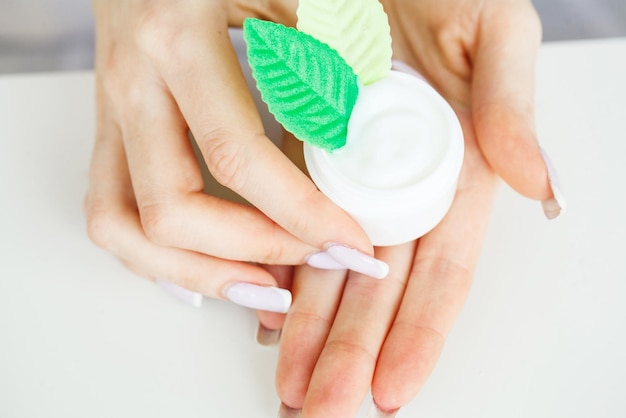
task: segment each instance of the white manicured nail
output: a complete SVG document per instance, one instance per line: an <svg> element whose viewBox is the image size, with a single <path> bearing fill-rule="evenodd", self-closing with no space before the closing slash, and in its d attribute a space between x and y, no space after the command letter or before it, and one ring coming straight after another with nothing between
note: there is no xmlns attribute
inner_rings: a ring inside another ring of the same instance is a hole
<svg viewBox="0 0 626 418"><path fill-rule="evenodd" d="M201 307L203 299L203 295L199 293L189 290L162 279L155 278L155 282L163 289L172 295L184 302L192 306L197 307Z"/></svg>
<svg viewBox="0 0 626 418"><path fill-rule="evenodd" d="M372 402L369 409L367 416L369 418L392 418L396 417L398 410L396 410L388 412L384 412L380 410L374 402Z"/></svg>
<svg viewBox="0 0 626 418"><path fill-rule="evenodd" d="M308 257L306 261L308 265L319 269L332 270L344 270L347 268L345 266L337 261L326 252L319 252L313 254Z"/></svg>
<svg viewBox="0 0 626 418"><path fill-rule="evenodd" d="M275 287L267 286L261 286L248 283L236 283L228 287L225 293L226 297L231 301L236 304L250 308L266 311L282 313L286 313L289 309L292 299L291 293L287 290Z"/></svg>
<svg viewBox="0 0 626 418"><path fill-rule="evenodd" d="M355 249L338 244L330 244L326 246L326 252L334 259L350 270L364 274L371 277L380 279L385 278L389 271L389 267L386 263L363 253Z"/></svg>
<svg viewBox="0 0 626 418"><path fill-rule="evenodd" d="M555 168L551 160L544 149L540 149L548 172L548 178L553 195L553 196L541 202L545 216L549 219L554 219L566 210L566 202L561 190L560 180Z"/></svg>

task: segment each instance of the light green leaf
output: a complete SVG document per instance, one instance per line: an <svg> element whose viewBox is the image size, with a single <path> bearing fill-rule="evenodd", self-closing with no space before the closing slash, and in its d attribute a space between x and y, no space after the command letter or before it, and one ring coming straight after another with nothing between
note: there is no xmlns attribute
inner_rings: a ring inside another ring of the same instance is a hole
<svg viewBox="0 0 626 418"><path fill-rule="evenodd" d="M249 62L263 100L279 122L299 139L329 151L342 147L346 143L347 125L358 94L357 77L342 57L332 48L309 35L281 25L256 19L245 19L244 24L244 38L247 44Z"/></svg>
<svg viewBox="0 0 626 418"><path fill-rule="evenodd" d="M390 29L387 16L378 0L300 0L297 12L298 19L297 28L301 31L305 32L336 49L339 53L348 63L363 83L367 85L385 76L391 68L392 51Z"/></svg>

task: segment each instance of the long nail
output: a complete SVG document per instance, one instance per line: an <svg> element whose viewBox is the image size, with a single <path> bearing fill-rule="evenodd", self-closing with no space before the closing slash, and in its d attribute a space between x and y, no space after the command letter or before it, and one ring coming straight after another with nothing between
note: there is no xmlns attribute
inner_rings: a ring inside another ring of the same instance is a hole
<svg viewBox="0 0 626 418"><path fill-rule="evenodd" d="M559 177L551 160L545 151L540 148L541 154L544 160L548 173L548 178L553 196L541 202L545 216L549 219L553 219L559 216L566 208L566 202L561 190L562 190Z"/></svg>
<svg viewBox="0 0 626 418"><path fill-rule="evenodd" d="M273 312L284 313L288 311L292 301L291 293L287 290L275 287L267 286L261 286L248 283L236 283L231 285L226 289L225 296L231 301L242 306L255 309Z"/></svg>
<svg viewBox="0 0 626 418"><path fill-rule="evenodd" d="M267 346L273 346L279 343L281 333L280 329L275 330L273 329L269 329L259 322L256 337L257 341L260 345Z"/></svg>
<svg viewBox="0 0 626 418"><path fill-rule="evenodd" d="M355 249L342 245L333 243L326 246L326 252L335 260L351 270L367 275L371 277L380 279L385 278L389 271L389 267L386 263L363 253Z"/></svg>
<svg viewBox="0 0 626 418"><path fill-rule="evenodd" d="M278 418L299 418L301 415L301 410L288 407L288 406L283 403L281 403L278 414Z"/></svg>
<svg viewBox="0 0 626 418"><path fill-rule="evenodd" d="M392 411L384 412L378 408L378 406L374 403L376 402L372 402L368 411L368 413L367 417L370 418L395 418L399 409L394 410Z"/></svg>
<svg viewBox="0 0 626 418"><path fill-rule="evenodd" d="M165 280L157 278L155 278L155 282L163 289L180 300L192 306L197 307L201 307L203 299L203 295L199 293L189 290Z"/></svg>
<svg viewBox="0 0 626 418"><path fill-rule="evenodd" d="M326 252L320 252L312 254L308 257L306 261L308 265L319 269L332 270L345 270L347 266L345 266L334 259L331 255Z"/></svg>

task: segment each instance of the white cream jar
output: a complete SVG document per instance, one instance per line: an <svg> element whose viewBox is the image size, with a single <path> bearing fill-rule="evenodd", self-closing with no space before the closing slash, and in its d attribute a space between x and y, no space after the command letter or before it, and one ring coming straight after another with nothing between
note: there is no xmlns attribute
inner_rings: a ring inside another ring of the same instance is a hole
<svg viewBox="0 0 626 418"><path fill-rule="evenodd" d="M355 219L368 234L373 244L379 246L390 246L417 239L435 227L446 214L453 200L463 159L464 145L461 127L453 109L436 91L423 80L398 71L391 71L387 77L366 86L360 86L359 95L349 120L346 146L331 152L304 143L304 155L309 174L320 190Z"/></svg>

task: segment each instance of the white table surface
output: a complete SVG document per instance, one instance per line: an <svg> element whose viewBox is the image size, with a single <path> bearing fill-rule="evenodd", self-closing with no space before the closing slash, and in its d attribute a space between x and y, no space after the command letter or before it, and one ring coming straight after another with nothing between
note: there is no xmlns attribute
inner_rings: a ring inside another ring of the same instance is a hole
<svg viewBox="0 0 626 418"><path fill-rule="evenodd" d="M279 403L272 384L277 350L259 347L254 341L255 318L252 312L222 301L207 300L200 310L184 305L154 285L129 273L116 259L92 245L86 237L82 207L94 127L91 72L0 76L0 417L273 417ZM538 204L517 196L505 186L500 189L473 289L434 373L420 394L399 416L443 418L588 417L626 417L626 201L624 183L626 176L626 39L546 44L540 51L537 82L537 121L539 137L559 168L569 205L568 212L554 223L544 220Z"/></svg>

